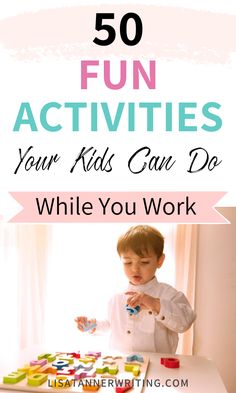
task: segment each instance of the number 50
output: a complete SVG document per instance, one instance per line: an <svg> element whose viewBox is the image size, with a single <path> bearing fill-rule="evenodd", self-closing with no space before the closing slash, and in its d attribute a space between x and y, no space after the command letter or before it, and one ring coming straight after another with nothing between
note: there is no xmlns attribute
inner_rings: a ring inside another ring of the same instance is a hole
<svg viewBox="0 0 236 393"><path fill-rule="evenodd" d="M120 25L120 35L122 40L126 45L131 46L137 45L141 39L143 30L141 18L135 13L130 12L124 15L121 20ZM105 30L108 34L107 38L102 40L96 37L93 41L96 45L105 46L109 45L114 42L116 36L116 32L113 26L103 23L103 19L114 19L114 13L97 13L96 16L95 29L98 31ZM136 29L134 38L130 40L127 34L127 26L130 19L134 19Z"/></svg>

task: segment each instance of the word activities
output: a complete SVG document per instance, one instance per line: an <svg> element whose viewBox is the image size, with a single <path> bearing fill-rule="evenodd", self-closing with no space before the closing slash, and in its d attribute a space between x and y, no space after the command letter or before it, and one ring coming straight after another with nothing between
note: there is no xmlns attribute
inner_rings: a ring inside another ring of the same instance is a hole
<svg viewBox="0 0 236 393"><path fill-rule="evenodd" d="M110 355L102 356L101 352L90 351L84 354L77 352L64 353L60 352L52 353L44 353L24 365L4 376L0 382L0 389L17 391L32 392L38 391L44 393L55 390L61 389L65 392L74 392L81 393L87 391L111 392L118 393L126 392L141 393L144 386L145 377L149 361L148 358L136 353L127 355L118 356Z"/></svg>

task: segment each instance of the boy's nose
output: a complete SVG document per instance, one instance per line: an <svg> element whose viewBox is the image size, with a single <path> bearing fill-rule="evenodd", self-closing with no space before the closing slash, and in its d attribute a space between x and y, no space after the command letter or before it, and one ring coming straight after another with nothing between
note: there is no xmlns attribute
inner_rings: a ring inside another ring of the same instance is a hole
<svg viewBox="0 0 236 393"><path fill-rule="evenodd" d="M139 271L139 266L135 265L132 266L132 270L134 273L138 273Z"/></svg>

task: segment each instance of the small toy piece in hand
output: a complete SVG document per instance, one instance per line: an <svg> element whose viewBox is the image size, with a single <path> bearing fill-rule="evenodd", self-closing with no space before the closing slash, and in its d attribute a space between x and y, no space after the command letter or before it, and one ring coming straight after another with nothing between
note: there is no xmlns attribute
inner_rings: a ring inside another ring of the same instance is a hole
<svg viewBox="0 0 236 393"><path fill-rule="evenodd" d="M133 308L134 307L130 307L127 303L126 308L127 312L128 310L129 315L135 315L139 313L141 309L140 306L137 306Z"/></svg>
<svg viewBox="0 0 236 393"><path fill-rule="evenodd" d="M96 323L92 323L88 322L87 323L83 325L83 330L84 332L89 331L97 328L95 327L97 326Z"/></svg>

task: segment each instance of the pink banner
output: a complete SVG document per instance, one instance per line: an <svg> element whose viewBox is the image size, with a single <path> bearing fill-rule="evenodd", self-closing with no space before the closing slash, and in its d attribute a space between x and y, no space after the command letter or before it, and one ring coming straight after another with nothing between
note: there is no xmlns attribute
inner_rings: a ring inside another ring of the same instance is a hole
<svg viewBox="0 0 236 393"><path fill-rule="evenodd" d="M140 222L148 223L152 222L201 223L229 223L213 206L226 194L223 192L12 192L11 194L22 206L24 209L9 221L13 223L89 223Z"/></svg>

